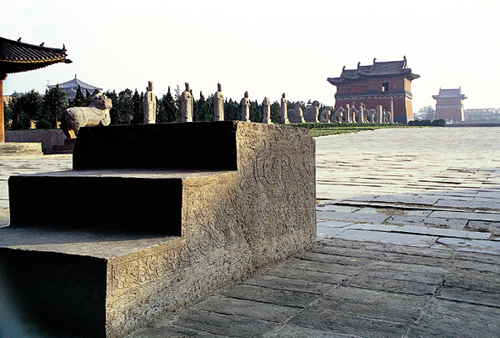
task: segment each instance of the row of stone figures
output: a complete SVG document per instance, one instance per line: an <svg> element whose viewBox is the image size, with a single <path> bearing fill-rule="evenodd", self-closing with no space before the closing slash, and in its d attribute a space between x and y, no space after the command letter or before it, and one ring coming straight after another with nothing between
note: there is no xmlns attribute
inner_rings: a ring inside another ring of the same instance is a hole
<svg viewBox="0 0 500 338"><path fill-rule="evenodd" d="M295 103L294 109L287 110L287 103L284 92L281 99L281 106L280 124L299 123L364 123L393 123L393 116L391 112L383 110L382 106L376 106L376 109L366 109L362 102L358 110L353 103L350 107L347 103L346 109L340 107L332 114L332 107L326 106L320 114L320 102L314 101L311 106L303 110L300 102ZM149 80L147 91L144 97L144 124L148 124L155 123L156 107L156 97L153 92L153 83ZM192 122L194 101L190 89L189 83L185 83L185 90L181 96L181 122ZM222 92L221 84L219 82L218 89L213 98L214 114L214 121L224 121L224 99ZM243 98L240 103L241 109L241 121L250 122L250 102L248 92L245 92ZM265 97L263 103L264 110L262 123L272 123L271 118L271 103L269 98Z"/></svg>
<svg viewBox="0 0 500 338"><path fill-rule="evenodd" d="M360 104L359 109L356 108L353 101L352 105L346 104L346 108L340 107L331 115L329 111L325 113L326 109L322 112L323 118L320 118L321 122L325 122L330 121L333 123L393 123L393 113L384 109L381 105L377 105L375 109L367 109L363 103Z"/></svg>

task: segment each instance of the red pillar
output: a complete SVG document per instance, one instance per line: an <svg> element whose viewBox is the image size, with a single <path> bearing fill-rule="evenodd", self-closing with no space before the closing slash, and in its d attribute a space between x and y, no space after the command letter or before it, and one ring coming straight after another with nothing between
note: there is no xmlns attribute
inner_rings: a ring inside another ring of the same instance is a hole
<svg viewBox="0 0 500 338"><path fill-rule="evenodd" d="M4 119L4 111L3 92L3 81L7 78L7 74L0 74L0 142L5 142L5 134Z"/></svg>

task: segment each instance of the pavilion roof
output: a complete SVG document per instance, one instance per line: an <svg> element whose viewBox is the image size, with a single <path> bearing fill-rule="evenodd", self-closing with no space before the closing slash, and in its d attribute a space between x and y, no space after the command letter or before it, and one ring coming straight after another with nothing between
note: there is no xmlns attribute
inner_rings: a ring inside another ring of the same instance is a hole
<svg viewBox="0 0 500 338"><path fill-rule="evenodd" d="M33 45L20 42L20 39L16 41L0 37L0 75L4 74L24 72L33 70L49 66L49 65L61 62L67 63L71 63L71 60L67 59L66 48L65 50L64 44L62 49L44 47L43 44L39 45Z"/></svg>
<svg viewBox="0 0 500 338"><path fill-rule="evenodd" d="M451 89L442 89L441 87L438 95L435 95L431 96L435 99L446 98L457 98L466 99L465 95L461 93L461 87L457 88Z"/></svg>
<svg viewBox="0 0 500 338"><path fill-rule="evenodd" d="M69 81L62 83L57 84L61 89L66 90L75 89L75 91L79 85L81 89L82 90L86 90L92 93L93 91L97 89L101 91L103 89L86 83L78 79L76 74L75 73L75 78ZM50 85L47 87L51 88L57 86L55 85Z"/></svg>
<svg viewBox="0 0 500 338"><path fill-rule="evenodd" d="M356 81L371 77L384 76L403 76L411 80L421 77L417 74L413 74L411 69L407 67L407 62L406 57L400 61L395 61L377 62L375 58L372 65L361 65L359 62L357 68L353 69L346 69L344 67L340 76L335 78L328 78L327 81L334 85Z"/></svg>

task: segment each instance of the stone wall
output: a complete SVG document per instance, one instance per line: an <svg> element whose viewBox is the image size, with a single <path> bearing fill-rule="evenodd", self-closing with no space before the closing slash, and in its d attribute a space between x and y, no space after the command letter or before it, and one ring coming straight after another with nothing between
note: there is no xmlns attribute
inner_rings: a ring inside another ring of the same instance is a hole
<svg viewBox="0 0 500 338"><path fill-rule="evenodd" d="M43 153L52 153L52 145L63 145L65 137L63 132L59 129L55 130L31 130L9 131L5 131L5 142L37 142L42 144L42 149Z"/></svg>

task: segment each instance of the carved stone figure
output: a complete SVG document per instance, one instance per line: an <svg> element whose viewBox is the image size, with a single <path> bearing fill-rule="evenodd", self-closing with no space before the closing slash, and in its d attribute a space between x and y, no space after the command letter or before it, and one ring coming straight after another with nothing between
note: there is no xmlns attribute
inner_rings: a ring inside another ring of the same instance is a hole
<svg viewBox="0 0 500 338"><path fill-rule="evenodd" d="M287 102L285 98L285 93L283 93L282 96L281 101L281 105L280 107L281 109L280 124L289 124L290 122L288 116L287 106Z"/></svg>
<svg viewBox="0 0 500 338"><path fill-rule="evenodd" d="M367 115L368 113L368 119L370 123L375 123L376 117L375 119L376 110L374 109L369 109Z"/></svg>
<svg viewBox="0 0 500 338"><path fill-rule="evenodd" d="M153 92L153 83L154 82L150 81L148 83L148 87L144 97L143 105L144 111L144 116L143 123L146 124L154 124L156 121L156 97L154 93Z"/></svg>
<svg viewBox="0 0 500 338"><path fill-rule="evenodd" d="M382 123L392 123L392 115L390 111L384 111L383 116L383 120L384 122Z"/></svg>
<svg viewBox="0 0 500 338"><path fill-rule="evenodd" d="M359 123L366 123L368 122L367 119L365 105L362 103L360 103L359 112Z"/></svg>
<svg viewBox="0 0 500 338"><path fill-rule="evenodd" d="M345 119L345 123L350 123L354 122L352 120L351 113L351 109L349 104L346 104L346 109L344 117Z"/></svg>
<svg viewBox="0 0 500 338"><path fill-rule="evenodd" d="M354 102L353 102L350 108L351 119L352 123L357 123L359 120L359 111L356 109L355 104Z"/></svg>
<svg viewBox="0 0 500 338"><path fill-rule="evenodd" d="M330 123L330 119L331 111L332 107L326 106L320 114L319 119L320 123Z"/></svg>
<svg viewBox="0 0 500 338"><path fill-rule="evenodd" d="M222 91L221 85L222 84L218 83L218 90L214 95L213 99L214 111L214 121L224 121L224 98L221 91Z"/></svg>
<svg viewBox="0 0 500 338"><path fill-rule="evenodd" d="M190 91L190 88L189 83L185 82L185 90L181 95L181 122L192 122L193 120L193 97Z"/></svg>
<svg viewBox="0 0 500 338"><path fill-rule="evenodd" d="M112 100L103 94L98 94L93 99L88 107L74 107L66 109L61 116L61 128L68 139L69 138L76 138L81 127L92 126L108 126L110 123L110 116L109 112L112 107Z"/></svg>
<svg viewBox="0 0 500 338"><path fill-rule="evenodd" d="M334 123L342 123L343 121L344 112L345 110L341 107L340 107L336 109L333 115L331 115L331 122Z"/></svg>
<svg viewBox="0 0 500 338"><path fill-rule="evenodd" d="M265 97L263 101L263 118L262 123L271 124L272 124L271 117L270 107L271 105L270 99L267 97Z"/></svg>
<svg viewBox="0 0 500 338"><path fill-rule="evenodd" d="M249 111L250 103L248 91L247 90L244 94L244 99L243 97L240 103L241 107L241 121L250 122L250 113Z"/></svg>
<svg viewBox="0 0 500 338"><path fill-rule="evenodd" d="M288 110L288 117L291 123L305 123L303 113L300 102L296 102L294 108L295 109Z"/></svg>
<svg viewBox="0 0 500 338"><path fill-rule="evenodd" d="M314 101L310 107L306 108L303 112L304 119L306 122L315 123L319 123L318 117L319 113L319 107L320 103L318 101Z"/></svg>
<svg viewBox="0 0 500 338"><path fill-rule="evenodd" d="M377 105L376 108L376 112L375 117L376 123L383 123L383 109L381 105Z"/></svg>

